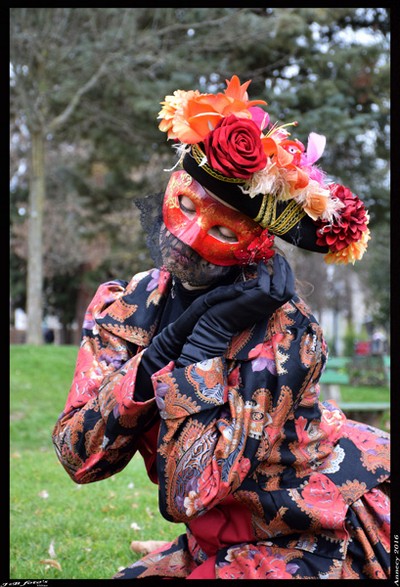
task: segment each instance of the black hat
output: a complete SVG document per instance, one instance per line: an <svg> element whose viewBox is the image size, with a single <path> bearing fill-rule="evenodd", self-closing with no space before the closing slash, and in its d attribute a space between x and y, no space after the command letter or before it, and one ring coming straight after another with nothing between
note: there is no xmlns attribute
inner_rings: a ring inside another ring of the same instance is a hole
<svg viewBox="0 0 400 587"><path fill-rule="evenodd" d="M225 203L250 217L267 231L294 245L310 251L325 253L327 263L352 263L362 258L370 238L368 213L360 199L342 184L327 182L325 172L315 165L325 149L325 137L312 131L309 135L307 148L287 131L287 126L297 126L297 122L285 124L271 124L269 114L258 105L267 103L263 100L249 100L247 92L250 80L242 84L235 74L230 80L226 80L227 88L218 94L201 93L197 90L176 90L172 95L166 96L158 116L160 130L166 132L169 139L173 139L182 165L188 174Z"/></svg>
<svg viewBox="0 0 400 587"><path fill-rule="evenodd" d="M271 233L281 238L291 244L310 251L322 253L327 253L330 248L326 245L322 246L317 244L317 225L294 200L285 201L279 201L272 195L257 194L252 198L242 192L241 186L244 186L244 181L233 183L214 173L210 173L209 165L199 165L199 153L200 149L197 145L184 155L182 162L183 168L197 181L204 187L226 203L254 220Z"/></svg>

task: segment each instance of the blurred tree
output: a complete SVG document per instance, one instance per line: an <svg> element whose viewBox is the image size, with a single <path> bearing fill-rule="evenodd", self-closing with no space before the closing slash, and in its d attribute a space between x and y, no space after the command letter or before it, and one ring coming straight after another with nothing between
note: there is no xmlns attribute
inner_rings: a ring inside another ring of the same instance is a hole
<svg viewBox="0 0 400 587"><path fill-rule="evenodd" d="M213 91L224 87L224 81L236 72L242 80L252 79L251 97L267 99L272 120L299 120L295 135L306 143L309 130L327 135L328 142L322 165L335 179L352 188L370 207L371 227L388 224L389 74L389 15L385 8L44 8L11 8L11 125L17 140L11 144L15 153L24 144L29 176L29 192L28 297L29 341L40 343L42 284L46 275L45 301L57 308L60 279L71 285L70 302L79 298L80 285L100 275L107 278L120 269L128 275L144 267L149 258L139 244L138 220L131 204L135 197L163 189L168 178L163 170L174 165L171 149L157 129L156 118L162 98L177 88ZM85 263L90 247L100 250L93 261ZM53 263L51 270L41 268L41 251L45 251L45 265ZM47 243L44 250L42 210L44 210ZM21 188L14 186L13 198L21 199ZM15 162L12 176L23 182ZM375 256L372 246L365 258ZM316 284L324 280L315 276ZM387 267L387 258L380 259Z"/></svg>
<svg viewBox="0 0 400 587"><path fill-rule="evenodd" d="M172 12L166 13L166 23L161 12L153 14L153 9L137 9L11 8L11 118L13 124L29 134L30 152L28 170L29 176L27 302L28 324L27 342L37 344L42 343L43 291L43 219L46 197L46 157L50 149L56 150L60 141L67 141L75 145L75 153L83 145L86 169L99 158L101 162L110 165L111 184L103 190L103 204L93 215L109 211L122 192L125 200L132 195L126 188L128 173L133 166L144 160L143 138L148 139L145 111L149 117L144 87L140 82L140 73L148 79L155 79L153 69L164 52L162 33L158 38L157 27L165 27L170 39L183 26L176 23ZM89 146L101 150L94 157ZM77 180L87 192L82 176ZM125 82L131 74L129 89ZM129 143L128 156L125 150L125 143ZM129 158L129 170L125 169Z"/></svg>
<svg viewBox="0 0 400 587"><path fill-rule="evenodd" d="M383 327L389 335L390 330L389 326L391 293L390 290L390 253L389 242L390 236L387 225L381 223L373 230L370 248L372 253L369 260L368 265L360 267L358 272L364 286L370 293L367 302L368 308L374 327Z"/></svg>
<svg viewBox="0 0 400 587"><path fill-rule="evenodd" d="M26 8L13 8L11 12L11 34L12 38L10 55L12 71L11 92L12 99L11 116L28 130L30 141L28 252L28 276L27 295L28 325L27 342L39 345L42 341L42 307L43 267L42 258L43 218L46 195L45 173L46 141L56 132L70 122L71 117L82 98L101 78L112 58L112 52L104 56L104 60L98 61L101 51L95 49L96 32L93 18L86 21L84 29L78 25L79 15L72 9L59 9L49 10Z"/></svg>

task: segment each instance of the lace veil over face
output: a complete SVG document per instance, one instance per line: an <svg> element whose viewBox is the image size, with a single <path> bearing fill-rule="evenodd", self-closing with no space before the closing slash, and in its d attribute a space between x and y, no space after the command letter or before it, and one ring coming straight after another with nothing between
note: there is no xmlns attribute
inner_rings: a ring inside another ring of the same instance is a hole
<svg viewBox="0 0 400 587"><path fill-rule="evenodd" d="M153 195L149 195L136 200L135 203L140 211L140 222L146 238L146 244L156 267L164 267L182 282L187 283L192 286L206 286L226 278L231 275L236 275L240 270L238 266L222 266L209 263L190 247L172 235L166 228L163 221L162 208L164 192Z"/></svg>
<svg viewBox="0 0 400 587"><path fill-rule="evenodd" d="M145 235L146 244L152 259L156 267L162 267L163 261L160 246L160 231L163 224L162 207L164 192L160 192L156 194L147 195L143 197L135 199L134 203L138 208L140 212L140 222Z"/></svg>

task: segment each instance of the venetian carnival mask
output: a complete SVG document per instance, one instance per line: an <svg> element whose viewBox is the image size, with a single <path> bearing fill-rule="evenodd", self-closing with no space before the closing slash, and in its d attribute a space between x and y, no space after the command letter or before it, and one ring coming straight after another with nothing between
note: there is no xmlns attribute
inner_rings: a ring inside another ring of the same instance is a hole
<svg viewBox="0 0 400 587"><path fill-rule="evenodd" d="M213 197L194 179L184 170L173 172L166 188L163 205L163 217L165 225L172 234L194 250L209 263L224 266L237 265L250 244L264 230L258 224L242 213L223 204Z"/></svg>

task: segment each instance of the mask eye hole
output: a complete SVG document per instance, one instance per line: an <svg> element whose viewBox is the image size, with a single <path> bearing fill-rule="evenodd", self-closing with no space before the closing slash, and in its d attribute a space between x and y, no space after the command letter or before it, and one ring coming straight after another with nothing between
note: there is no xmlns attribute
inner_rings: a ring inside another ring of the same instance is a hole
<svg viewBox="0 0 400 587"><path fill-rule="evenodd" d="M184 195L179 195L178 198L180 208L185 215L189 218L193 218L195 216L196 212L196 207L194 203L188 196Z"/></svg>
<svg viewBox="0 0 400 587"><path fill-rule="evenodd" d="M219 225L218 226L214 226L207 232L212 236L223 242L230 243L238 243L238 238L234 231L225 226Z"/></svg>

